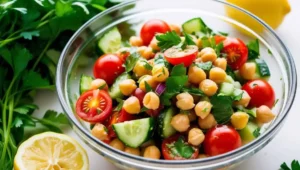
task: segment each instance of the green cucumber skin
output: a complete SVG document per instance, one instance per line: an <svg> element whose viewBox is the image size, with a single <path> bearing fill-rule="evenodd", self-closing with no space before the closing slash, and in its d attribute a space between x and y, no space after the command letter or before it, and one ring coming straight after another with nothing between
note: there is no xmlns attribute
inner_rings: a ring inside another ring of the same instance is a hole
<svg viewBox="0 0 300 170"><path fill-rule="evenodd" d="M255 123L251 122L248 122L247 126L243 129L239 131L240 136L244 144L248 143L254 140L255 138L256 140L256 138L253 133L258 127Z"/></svg>
<svg viewBox="0 0 300 170"><path fill-rule="evenodd" d="M257 67L257 71L261 78L267 78L271 76L269 68L266 63L263 59L255 59L255 62Z"/></svg>
<svg viewBox="0 0 300 170"><path fill-rule="evenodd" d="M121 140L125 145L133 148L137 148L145 142L149 140L152 136L154 131L154 126L155 122L153 118L151 117L149 118L143 118L145 119L149 119L148 125L149 123L149 128L146 135L145 136L144 140L141 142L137 144L132 144L128 143L128 141L127 140L122 138L120 134L119 134L117 129L114 123L113 127L112 125L114 131L116 134L119 140ZM141 119L136 119L138 120L131 120L134 121L138 121ZM122 122L125 123L127 122ZM120 124L122 123L117 123ZM129 135L128 137L130 137Z"/></svg>
<svg viewBox="0 0 300 170"><path fill-rule="evenodd" d="M223 82L220 87L219 93L221 93L227 96L231 96L233 93L235 89L233 84L227 83L228 82Z"/></svg>
<svg viewBox="0 0 300 170"><path fill-rule="evenodd" d="M103 35L100 39L98 43L98 45L99 49L105 53L112 53L121 48L121 35L117 27L114 27ZM111 44L114 43L116 44Z"/></svg>
<svg viewBox="0 0 300 170"><path fill-rule="evenodd" d="M111 87L110 86L109 93L112 99L123 98L123 95L119 87L120 82L127 79L130 79L131 77L128 73L124 73L122 74L118 77L116 79L112 86Z"/></svg>
<svg viewBox="0 0 300 170"><path fill-rule="evenodd" d="M82 94L87 91L90 90L91 84L92 80L93 82L93 77L82 74L80 79L80 83L79 87L80 85L79 90L81 95Z"/></svg>
<svg viewBox="0 0 300 170"><path fill-rule="evenodd" d="M199 18L194 18L192 19L191 19L185 22L182 26L183 31L187 33L188 34L190 34L201 31L201 19Z"/></svg>
<svg viewBox="0 0 300 170"><path fill-rule="evenodd" d="M176 133L176 130L172 127L170 123L172 118L175 114L175 109L171 107L165 110L159 115L158 120L158 130L159 134L162 138L166 138L171 136ZM167 119L170 118L169 123L170 124L165 124L167 120L165 119ZM166 129L167 128L169 129Z"/></svg>

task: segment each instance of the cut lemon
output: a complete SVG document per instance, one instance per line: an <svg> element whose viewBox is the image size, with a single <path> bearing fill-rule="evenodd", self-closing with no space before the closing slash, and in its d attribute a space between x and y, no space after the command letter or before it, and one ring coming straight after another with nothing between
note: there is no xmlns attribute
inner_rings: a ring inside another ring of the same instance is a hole
<svg viewBox="0 0 300 170"><path fill-rule="evenodd" d="M85 150L81 146L80 144L70 137L65 135L51 132L47 132L40 134L36 135L30 138L21 144L15 157L14 164L14 169L17 170L89 170L89 162L88 157Z"/></svg>

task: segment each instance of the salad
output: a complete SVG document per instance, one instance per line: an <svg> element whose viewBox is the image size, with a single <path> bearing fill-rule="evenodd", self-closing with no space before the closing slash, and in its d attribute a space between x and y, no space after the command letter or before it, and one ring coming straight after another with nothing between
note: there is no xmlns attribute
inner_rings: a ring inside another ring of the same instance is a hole
<svg viewBox="0 0 300 170"><path fill-rule="evenodd" d="M98 42L98 47L103 54L98 58L93 67L93 76L82 75L80 81L80 91L81 95L78 99L76 105L76 114L83 120L91 124L91 134L100 140L119 150L135 155L153 159L177 160L196 159L219 155L236 149L258 137L260 133L260 128L263 124L271 122L275 117L271 110L276 102L274 90L267 80L270 76L270 71L265 61L259 57L259 44L258 40L249 41L247 45L240 39L221 32L217 32L208 27L201 18L194 18L187 21L180 26L156 19L149 20L142 26L139 36L132 36L127 42L123 40L117 26L106 32Z"/></svg>

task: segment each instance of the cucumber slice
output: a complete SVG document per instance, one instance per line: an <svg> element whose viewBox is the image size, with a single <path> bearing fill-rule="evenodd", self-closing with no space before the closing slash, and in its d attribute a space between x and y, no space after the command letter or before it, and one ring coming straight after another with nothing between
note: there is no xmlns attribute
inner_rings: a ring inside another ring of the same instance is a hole
<svg viewBox="0 0 300 170"><path fill-rule="evenodd" d="M235 81L233 84L236 89L241 89L242 87L240 82L239 81Z"/></svg>
<svg viewBox="0 0 300 170"><path fill-rule="evenodd" d="M271 74L270 75L270 71L266 63L263 59L255 59L255 61L257 68L257 77L260 78L268 79L269 78Z"/></svg>
<svg viewBox="0 0 300 170"><path fill-rule="evenodd" d="M128 73L124 73L122 74L118 77L117 78L113 84L110 88L109 91L109 95L110 93L111 98L115 99L120 98L124 97L123 96L119 87L120 82L127 79L130 79L131 77Z"/></svg>
<svg viewBox="0 0 300 170"><path fill-rule="evenodd" d="M100 39L98 43L98 47L105 53L113 53L117 51L117 50L121 48L121 43L122 45L121 39L121 35L119 31L116 27L115 27L111 29L111 30L104 34L104 36Z"/></svg>
<svg viewBox="0 0 300 170"><path fill-rule="evenodd" d="M234 85L226 82L223 82L220 87L219 93L220 93L226 96L231 96L234 90Z"/></svg>
<svg viewBox="0 0 300 170"><path fill-rule="evenodd" d="M236 101L242 100L241 99L243 95L244 91L240 89L237 89L235 88L232 94L233 99Z"/></svg>
<svg viewBox="0 0 300 170"><path fill-rule="evenodd" d="M172 127L171 122L172 118L175 114L175 109L171 107L163 111L164 112L160 114L158 118L159 124L158 128L160 136L163 138L167 138L171 136L176 133L176 130Z"/></svg>
<svg viewBox="0 0 300 170"><path fill-rule="evenodd" d="M260 130L258 126L254 123L252 122L248 122L247 126L243 129L239 131L239 133L244 144L248 143L252 141L259 136L259 132Z"/></svg>
<svg viewBox="0 0 300 170"><path fill-rule="evenodd" d="M83 75L85 74L81 75L80 82L80 88L79 86L80 90L80 94L81 94L89 90L90 90L91 86L91 81L92 83L93 79L91 76Z"/></svg>
<svg viewBox="0 0 300 170"><path fill-rule="evenodd" d="M225 82L233 84L235 82L233 78L231 76L227 75L225 81Z"/></svg>
<svg viewBox="0 0 300 170"><path fill-rule="evenodd" d="M153 118L145 118L141 119L123 122L121 123L113 124L113 128L117 135L120 140L126 145L130 147L136 148L143 144L143 143L149 139L152 134L154 126L154 122Z"/></svg>
<svg viewBox="0 0 300 170"><path fill-rule="evenodd" d="M255 107L251 109L247 109L242 106L236 106L238 110L246 113L253 118L256 118L256 108Z"/></svg>
<svg viewBox="0 0 300 170"><path fill-rule="evenodd" d="M203 28L204 30L206 26L205 24L201 18L195 18L191 19L185 22L182 26L183 30L185 33L190 34L198 32L203 31Z"/></svg>

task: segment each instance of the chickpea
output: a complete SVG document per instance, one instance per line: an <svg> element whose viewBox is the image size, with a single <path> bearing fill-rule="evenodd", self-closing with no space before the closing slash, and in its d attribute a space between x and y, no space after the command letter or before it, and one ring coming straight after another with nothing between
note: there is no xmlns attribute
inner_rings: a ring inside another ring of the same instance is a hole
<svg viewBox="0 0 300 170"><path fill-rule="evenodd" d="M226 73L224 70L218 67L215 67L211 69L209 73L209 79L210 79L216 83L221 83L225 81L226 79L227 74Z"/></svg>
<svg viewBox="0 0 300 170"><path fill-rule="evenodd" d="M188 93L184 92L186 93L181 93L176 96L177 101L176 104L177 107L182 110L189 110L193 108L195 106L193 96Z"/></svg>
<svg viewBox="0 0 300 170"><path fill-rule="evenodd" d="M201 38L198 38L197 41L196 45L197 45L199 49L203 49L201 48L203 47Z"/></svg>
<svg viewBox="0 0 300 170"><path fill-rule="evenodd" d="M234 105L240 105L244 107L247 107L251 99L251 98L247 92L248 91L245 91L243 90L242 98L238 101L236 101L235 100Z"/></svg>
<svg viewBox="0 0 300 170"><path fill-rule="evenodd" d="M123 151L124 151L125 147L125 145L117 138L115 139L112 141L111 141L109 145L116 149Z"/></svg>
<svg viewBox="0 0 300 170"><path fill-rule="evenodd" d="M138 47L143 45L143 39L142 41L141 37L133 36L131 36L129 40L129 42L131 46L135 46Z"/></svg>
<svg viewBox="0 0 300 170"><path fill-rule="evenodd" d="M212 96L217 92L218 88L217 84L214 81L207 79L203 80L199 85L199 89L203 91L206 94L204 95L211 96Z"/></svg>
<svg viewBox="0 0 300 170"><path fill-rule="evenodd" d="M260 123L269 123L271 121L276 117L275 114L273 114L271 110L268 106L263 105L259 107L258 107L256 111L256 120Z"/></svg>
<svg viewBox="0 0 300 170"><path fill-rule="evenodd" d="M135 155L140 156L140 149L138 148L125 147L124 153L125 152Z"/></svg>
<svg viewBox="0 0 300 170"><path fill-rule="evenodd" d="M136 77L141 77L145 75L150 75L151 73L151 71L147 69L146 68L145 66L147 61L143 59L139 59L141 60L138 60L133 69L133 73L134 72Z"/></svg>
<svg viewBox="0 0 300 170"><path fill-rule="evenodd" d="M238 130L240 130L246 127L247 124L249 119L249 115L247 113L243 112L235 112L231 117L231 123L235 129L236 128Z"/></svg>
<svg viewBox="0 0 300 170"><path fill-rule="evenodd" d="M148 92L144 97L143 100L143 104L146 108L154 110L158 109L160 104L160 100L156 93L152 92Z"/></svg>
<svg viewBox="0 0 300 170"><path fill-rule="evenodd" d="M205 154L199 154L198 157L199 159L203 158L207 158L208 156Z"/></svg>
<svg viewBox="0 0 300 170"><path fill-rule="evenodd" d="M205 71L198 67L194 65L193 65L189 67L188 74L188 78L189 82L193 83L198 85L200 82L206 79L206 75Z"/></svg>
<svg viewBox="0 0 300 170"><path fill-rule="evenodd" d="M91 84L91 89L93 90L101 88L101 89L108 90L108 87L106 81L102 79L96 79L92 81Z"/></svg>
<svg viewBox="0 0 300 170"><path fill-rule="evenodd" d="M220 69L226 70L227 64L227 60L224 58L217 58L213 63L214 66L217 67L222 68Z"/></svg>
<svg viewBox="0 0 300 170"><path fill-rule="evenodd" d="M106 128L103 124L97 123L93 128L91 132L91 134L97 138L102 141L107 140L108 140L108 134Z"/></svg>
<svg viewBox="0 0 300 170"><path fill-rule="evenodd" d="M169 24L169 28L170 26L171 31L175 31L178 35L181 35L181 30L179 26L175 24Z"/></svg>
<svg viewBox="0 0 300 170"><path fill-rule="evenodd" d="M166 80L169 76L169 72L167 68L165 66L161 65L155 65L152 70L153 79L158 82L165 82Z"/></svg>
<svg viewBox="0 0 300 170"><path fill-rule="evenodd" d="M209 129L217 125L217 123L213 115L211 114L210 114L205 118L204 119L198 118L198 125L199 125L201 129Z"/></svg>
<svg viewBox="0 0 300 170"><path fill-rule="evenodd" d="M206 118L209 114L211 110L212 106L212 104L210 102L206 101L201 101L197 103L194 109L197 116L198 116L202 119Z"/></svg>
<svg viewBox="0 0 300 170"><path fill-rule="evenodd" d="M149 48L150 46L153 50L157 51L160 51L160 49L158 45L158 41L155 36L154 36L151 41L149 45ZM158 35L157 33L156 35Z"/></svg>
<svg viewBox="0 0 300 170"><path fill-rule="evenodd" d="M144 152L143 157L147 158L156 159L160 159L161 155L160 150L155 146L154 145L146 147L145 151Z"/></svg>
<svg viewBox="0 0 300 170"><path fill-rule="evenodd" d="M125 110L127 112L131 114L137 114L139 113L141 108L140 103L137 97L133 96L132 96L128 98L124 101L123 107Z"/></svg>
<svg viewBox="0 0 300 170"><path fill-rule="evenodd" d="M189 117L185 114L184 113L180 113L176 115L172 118L171 122L171 126L172 125L174 129L180 132L184 132L187 131L190 125Z"/></svg>
<svg viewBox="0 0 300 170"><path fill-rule="evenodd" d="M202 49L198 55L202 60L204 62L210 61L213 62L217 59L217 55L214 49L213 49L209 47L204 47L206 48Z"/></svg>
<svg viewBox="0 0 300 170"><path fill-rule="evenodd" d="M205 135L203 133L201 129L197 128L194 128L190 130L188 134L188 143L195 146L199 146L204 140L205 139Z"/></svg>
<svg viewBox="0 0 300 170"><path fill-rule="evenodd" d="M148 60L154 57L155 54L154 53L151 47L141 46L140 48L139 46L137 50L142 57Z"/></svg>
<svg viewBox="0 0 300 170"><path fill-rule="evenodd" d="M190 121L191 122L197 120L197 115L196 115L194 110L192 110L188 113L188 117Z"/></svg>
<svg viewBox="0 0 300 170"><path fill-rule="evenodd" d="M245 63L239 70L241 77L246 80L251 80L255 78L256 68L256 64L254 63Z"/></svg>
<svg viewBox="0 0 300 170"><path fill-rule="evenodd" d="M145 93L146 91L146 87L145 83L146 81L148 85L154 89L157 85L158 83L154 80L152 76L148 75L146 75L142 77L139 79L139 88L143 90Z"/></svg>
<svg viewBox="0 0 300 170"><path fill-rule="evenodd" d="M123 95L128 96L132 94L135 90L137 87L137 86L134 80L130 79L125 79L127 80L122 80L124 81L120 82L119 87Z"/></svg>

